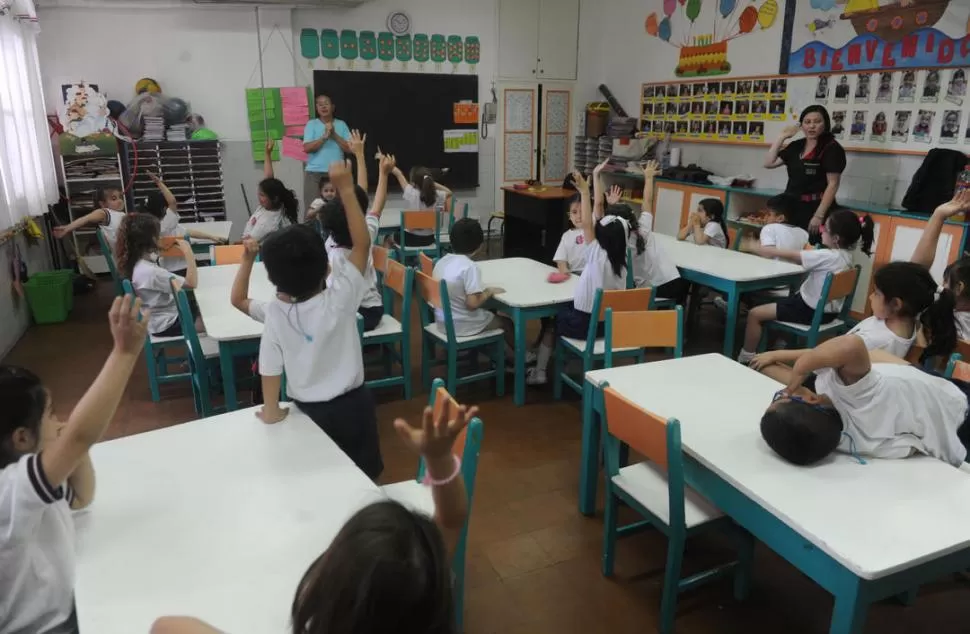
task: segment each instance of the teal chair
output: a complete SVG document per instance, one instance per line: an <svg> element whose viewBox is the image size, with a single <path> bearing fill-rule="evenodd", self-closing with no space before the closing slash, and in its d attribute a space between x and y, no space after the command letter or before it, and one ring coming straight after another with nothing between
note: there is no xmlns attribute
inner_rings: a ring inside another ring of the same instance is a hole
<svg viewBox="0 0 970 634"><path fill-rule="evenodd" d="M441 237L440 214L435 210L423 210L419 211L401 211L401 223L399 231L399 241L396 251L402 263L407 264L415 259L421 253L438 258L441 254ZM410 230L433 230L434 242L426 246L405 246L405 234Z"/></svg>
<svg viewBox="0 0 970 634"><path fill-rule="evenodd" d="M462 631L464 583L467 543L467 535L475 488L477 469L484 429L482 421L477 417L472 419L466 428L455 440L453 450L461 460L461 469L467 497L468 515L460 534L452 560L452 572L454 576L456 631ZM434 516L434 504L430 488L421 484L425 471L424 460L420 459L416 479L386 485L382 487L382 492L388 497L415 511L421 512L430 517ZM440 379L435 379L429 401L430 405L437 414L443 406L450 412L457 412L458 404L445 388Z"/></svg>
<svg viewBox="0 0 970 634"><path fill-rule="evenodd" d="M555 399L561 399L563 383L581 395L585 373L594 369L595 363L605 360L605 343L603 338L597 336L607 309L612 309L616 312L627 311L645 311L652 308L652 288L646 288L605 291L597 288L594 300L592 315L585 340L563 337L559 337L554 354L553 394ZM572 378L565 370L566 355L578 357L582 360L583 366L582 376L577 379ZM643 350L638 348L616 349L612 351L613 358L634 357L641 361L644 357Z"/></svg>
<svg viewBox="0 0 970 634"><path fill-rule="evenodd" d="M358 316L358 326L362 347L379 346L382 360L384 364L384 377L365 382L370 388L403 386L405 400L410 400L412 388L410 365L410 321L413 287L414 270L388 258L385 262L384 287L384 315L378 327L369 332L363 332L363 319ZM400 321L394 317L393 310L395 297L400 299L402 307ZM399 375L392 375L392 365L396 360L401 370Z"/></svg>
<svg viewBox="0 0 970 634"><path fill-rule="evenodd" d="M456 198L452 196L452 202L448 214L448 233L442 232L439 237L439 242L441 246L442 252L451 252L450 235L457 220L455 212L459 204ZM468 203L463 203L460 218L464 219L468 218L469 207Z"/></svg>
<svg viewBox="0 0 970 634"><path fill-rule="evenodd" d="M451 306L445 280L437 280L419 271L414 272L420 301L433 308L442 311L445 323L444 333L431 317L432 311L423 307L420 311L422 326L422 387L431 387L430 365L443 363L435 360L436 346L444 346L446 354L445 360L447 375L446 385L449 393L455 394L458 386L481 380L495 379L497 396L504 396L505 366L505 347L504 332L500 329L489 330L476 335L459 337L455 334ZM472 356L472 366L480 349L492 360L492 369L476 372L473 368L472 373L462 377L458 377L458 354L467 350Z"/></svg>
<svg viewBox="0 0 970 634"><path fill-rule="evenodd" d="M114 285L116 295L122 295L124 291L122 283L122 278L118 272L113 252L106 239L100 227L96 232L97 238L102 254L105 259L108 269Z"/></svg>
<svg viewBox="0 0 970 634"><path fill-rule="evenodd" d="M207 417L217 412L211 401L211 390L216 382L210 379L219 375L219 354L218 343L204 335L200 337L195 328L195 321L189 303L186 291L178 286L173 278L170 283L176 299L184 342L188 350L189 378L191 383L196 413L202 417ZM225 408L218 408L219 412Z"/></svg>
<svg viewBox="0 0 970 634"><path fill-rule="evenodd" d="M831 337L843 334L850 329L852 322L849 316L860 273L861 267L857 265L836 274L828 273L824 282L820 300L814 312L812 323L808 325L773 320L764 323L758 351L766 350L770 331L783 332L805 341L804 348L814 348L822 336ZM837 300L843 300L843 305L837 317L827 324L823 324L824 308L828 303Z"/></svg>
<svg viewBox="0 0 970 634"><path fill-rule="evenodd" d="M734 525L730 519L706 499L685 485L680 423L674 419L665 420L639 407L608 386L603 384L605 423L602 428L606 469L606 492L602 560L603 576L612 577L614 570L616 537L632 534L651 527L656 528L668 538L667 556L662 593L659 631L663 634L673 633L678 594L733 572L735 599L746 598L750 583L750 569L753 558L753 539L750 534ZM739 560L682 578L681 571L686 539L711 528L721 528L731 533L738 542ZM622 502L645 519L623 526L618 526L618 507ZM645 461L621 467L621 457L627 447L644 457Z"/></svg>

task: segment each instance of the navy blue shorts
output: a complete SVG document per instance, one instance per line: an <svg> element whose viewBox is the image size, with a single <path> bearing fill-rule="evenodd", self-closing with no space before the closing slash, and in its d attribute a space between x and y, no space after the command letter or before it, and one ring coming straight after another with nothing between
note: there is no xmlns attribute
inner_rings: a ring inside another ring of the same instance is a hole
<svg viewBox="0 0 970 634"><path fill-rule="evenodd" d="M811 325L812 321L814 317L815 309L811 307L804 301L799 292L787 297L779 299L776 303L776 313L778 321L789 322L798 324ZM821 323L826 324L835 319L839 315L836 313L824 313L822 318Z"/></svg>
<svg viewBox="0 0 970 634"><path fill-rule="evenodd" d="M561 309L557 314L555 320L555 331L557 336L583 340L587 338L591 319L591 315L572 306L569 306ZM597 329L597 336L603 336L604 322L599 322Z"/></svg>
<svg viewBox="0 0 970 634"><path fill-rule="evenodd" d="M380 447L377 425L376 404L369 389L363 385L329 401L315 402L296 402L302 412L308 416L369 478L375 481L384 469Z"/></svg>

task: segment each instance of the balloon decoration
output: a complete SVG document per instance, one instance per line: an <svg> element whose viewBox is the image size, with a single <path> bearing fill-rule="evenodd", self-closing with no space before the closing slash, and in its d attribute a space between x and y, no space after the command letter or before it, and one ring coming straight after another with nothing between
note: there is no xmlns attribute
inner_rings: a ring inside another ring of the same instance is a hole
<svg viewBox="0 0 970 634"><path fill-rule="evenodd" d="M741 33L750 33L758 22L759 11L752 6L748 6L743 11L739 19L739 28Z"/></svg>
<svg viewBox="0 0 970 634"><path fill-rule="evenodd" d="M658 29L658 35L661 40L668 41L670 40L672 28L671 26L670 19L665 17L660 23Z"/></svg>
<svg viewBox="0 0 970 634"><path fill-rule="evenodd" d="M692 24L697 18L700 12L701 4L701 0L686 0L685 14Z"/></svg>
<svg viewBox="0 0 970 634"><path fill-rule="evenodd" d="M736 8L737 0L720 0L719 5L719 12L723 18L727 18L734 10Z"/></svg>
<svg viewBox="0 0 970 634"><path fill-rule="evenodd" d="M646 21L645 28L647 33L652 36L657 36L658 30L658 19L656 13L651 13L648 17Z"/></svg>
<svg viewBox="0 0 970 634"><path fill-rule="evenodd" d="M767 29L772 26L776 18L778 11L778 5L776 0L766 0L759 10L758 13L758 21L762 29Z"/></svg>
<svg viewBox="0 0 970 634"><path fill-rule="evenodd" d="M670 17L673 13L676 8L677 4L676 0L663 0L663 12L665 16Z"/></svg>

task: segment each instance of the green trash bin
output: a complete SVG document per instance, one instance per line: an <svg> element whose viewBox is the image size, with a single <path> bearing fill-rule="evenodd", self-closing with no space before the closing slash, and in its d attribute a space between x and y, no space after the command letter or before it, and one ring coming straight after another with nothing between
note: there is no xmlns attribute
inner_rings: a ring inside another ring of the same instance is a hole
<svg viewBox="0 0 970 634"><path fill-rule="evenodd" d="M23 286L35 323L42 324L61 323L67 319L73 304L73 271L54 271L33 274Z"/></svg>

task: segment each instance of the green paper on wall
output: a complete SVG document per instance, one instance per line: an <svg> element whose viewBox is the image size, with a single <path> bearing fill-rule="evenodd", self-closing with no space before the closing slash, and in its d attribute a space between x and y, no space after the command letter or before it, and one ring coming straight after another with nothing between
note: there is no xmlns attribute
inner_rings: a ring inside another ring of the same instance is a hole
<svg viewBox="0 0 970 634"><path fill-rule="evenodd" d="M395 52L395 48L394 35L389 32L381 32L378 36L378 58L383 61L388 62L394 60Z"/></svg>
<svg viewBox="0 0 970 634"><path fill-rule="evenodd" d="M369 62L377 58L377 38L375 32L371 31L361 31L359 35L359 50L361 59Z"/></svg>
<svg viewBox="0 0 970 634"><path fill-rule="evenodd" d="M405 63L411 61L412 57L412 42L410 34L396 37L395 47L397 60Z"/></svg>
<svg viewBox="0 0 970 634"><path fill-rule="evenodd" d="M332 29L325 29L321 31L320 41L321 43L321 52L323 57L329 60L334 60L340 58L340 39L336 30Z"/></svg>
<svg viewBox="0 0 970 634"><path fill-rule="evenodd" d="M463 45L462 38L457 35L450 35L447 40L447 49L448 59L451 63L456 65L461 63L463 60Z"/></svg>
<svg viewBox="0 0 970 634"><path fill-rule="evenodd" d="M430 58L430 42L427 34L415 34L413 37L413 59L414 61L422 64L428 62Z"/></svg>
<svg viewBox="0 0 970 634"><path fill-rule="evenodd" d="M479 37L475 36L469 36L465 38L464 49L464 53L465 61L469 64L474 65L479 63L481 50Z"/></svg>
<svg viewBox="0 0 970 634"><path fill-rule="evenodd" d="M307 59L315 59L320 57L320 37L316 29L305 28L301 30L300 41L301 55Z"/></svg>
<svg viewBox="0 0 970 634"><path fill-rule="evenodd" d="M435 34L431 36L431 48L430 55L432 61L438 64L442 63L446 60L447 52L447 48L445 36L440 34Z"/></svg>
<svg viewBox="0 0 970 634"><path fill-rule="evenodd" d="M355 31L346 29L341 31L340 37L341 57L346 60L353 60L358 58L358 39Z"/></svg>
<svg viewBox="0 0 970 634"><path fill-rule="evenodd" d="M252 141L252 151L254 160L258 162L264 161L265 157L265 141ZM271 159L274 161L280 161L280 144L276 143L271 154Z"/></svg>

